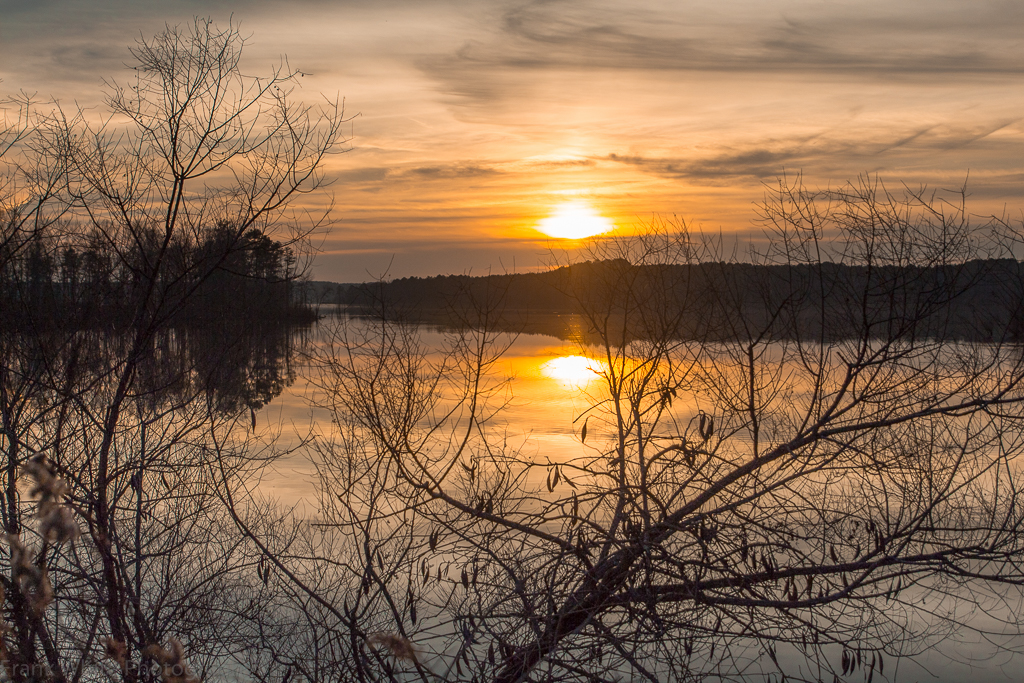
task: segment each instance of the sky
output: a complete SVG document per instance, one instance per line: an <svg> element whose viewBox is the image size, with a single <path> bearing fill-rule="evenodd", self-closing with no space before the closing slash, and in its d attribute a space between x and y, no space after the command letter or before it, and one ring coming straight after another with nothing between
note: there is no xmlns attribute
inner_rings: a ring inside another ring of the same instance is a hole
<svg viewBox="0 0 1024 683"><path fill-rule="evenodd" d="M340 0L157 2L150 0L0 0L0 95L25 91L90 108L101 108L103 79L123 77L134 41L199 16L237 24L248 37L244 64L253 74L265 74L282 56L307 75L301 79L303 99L342 96L351 119L348 152L331 158L327 168L334 205L331 228L312 267L314 278L348 282L390 276L521 271L543 267L564 244L537 229L567 201L583 203L624 233L675 216L700 230L752 241L761 233L756 218L768 184L801 174L808 187L835 187L864 174L876 175L891 188L968 188L972 213L1020 216L1024 205L1024 4L1017 0L780 0L649 1L645 0L542 0L534 1Z"/></svg>

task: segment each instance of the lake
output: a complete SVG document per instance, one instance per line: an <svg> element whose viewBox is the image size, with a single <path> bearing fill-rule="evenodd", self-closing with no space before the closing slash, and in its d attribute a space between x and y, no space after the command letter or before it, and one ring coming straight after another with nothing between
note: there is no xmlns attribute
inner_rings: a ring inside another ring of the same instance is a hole
<svg viewBox="0 0 1024 683"><path fill-rule="evenodd" d="M592 403L591 397L601 393L601 381L597 373L602 367L597 350L573 342L572 330L579 322L566 315L563 335L518 334L494 367L493 380L509 379L503 398L508 402L488 423L492 433L504 433L508 445L521 448L524 456L537 462L567 462L594 453L593 444L602 442L600 427L592 424L587 446L580 442L580 416ZM979 605L969 606L973 613L964 615L974 626L990 629L986 637L967 632L949 632L950 639L920 657L889 660L884 677L876 673L874 680L992 683L1019 680L1019 671L1024 670L1024 657L995 650L989 639L1009 648L1024 647L1015 632L1021 606L1014 591L994 591L977 586ZM261 492L297 509L300 515L316 516L316 480L309 453L301 445L310 432L328 433L333 427L330 412L310 405L318 400L318 390L309 375L310 366L300 361L294 365L296 379L257 413L257 424L279 435L277 444L297 449L274 465L273 472L263 479ZM924 591L908 591L903 597L929 610L943 611L953 603ZM779 660L813 678L814 670L801 665L801 654L784 646L777 653ZM428 347L440 348L445 335L435 327L420 327L421 338ZM305 337L306 350L322 349L326 343L325 328L317 328ZM680 414L695 414L697 406L676 406ZM543 484L543 471L538 471L530 482L538 487ZM866 680L865 670L859 670L847 680ZM789 399L795 403L804 399L799 391Z"/></svg>
<svg viewBox="0 0 1024 683"><path fill-rule="evenodd" d="M511 379L509 403L491 423L492 428L507 428L509 436L537 458L563 462L583 454L584 446L574 432L573 420L587 407L586 390L598 388L600 380L592 368L600 368L600 361L584 355L578 344L554 336L535 334L518 334L496 368L496 373ZM295 366L295 380L257 413L258 425L272 425L279 429L278 445L296 448L312 430L331 430L331 417L328 411L310 405L318 396L308 374L309 366L299 361ZM309 509L314 497L313 469L305 452L300 450L276 463L274 476L267 477L263 483L263 491L288 505L300 505ZM444 333L432 328L424 328L424 339L429 344L440 345ZM323 334L314 330L304 343L321 347L326 343ZM575 317L566 315L564 322L565 328L571 331Z"/></svg>

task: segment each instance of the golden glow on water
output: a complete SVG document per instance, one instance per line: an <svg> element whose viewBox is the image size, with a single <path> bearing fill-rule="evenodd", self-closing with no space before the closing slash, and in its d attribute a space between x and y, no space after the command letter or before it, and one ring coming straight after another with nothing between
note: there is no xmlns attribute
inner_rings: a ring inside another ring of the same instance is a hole
<svg viewBox="0 0 1024 683"><path fill-rule="evenodd" d="M538 224L537 229L551 237L563 239L582 239L610 231L615 227L609 220L595 211L586 200L574 199L560 204L550 216L544 219Z"/></svg>
<svg viewBox="0 0 1024 683"><path fill-rule="evenodd" d="M603 369L601 362L579 355L572 355L554 358L545 362L540 366L541 372L544 376L555 379L572 388L584 388L591 382L598 379Z"/></svg>

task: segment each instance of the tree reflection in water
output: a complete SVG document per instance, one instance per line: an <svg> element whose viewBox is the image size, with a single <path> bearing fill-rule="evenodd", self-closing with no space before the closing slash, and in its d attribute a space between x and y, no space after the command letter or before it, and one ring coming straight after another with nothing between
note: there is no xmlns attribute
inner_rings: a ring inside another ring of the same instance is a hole
<svg viewBox="0 0 1024 683"><path fill-rule="evenodd" d="M579 456L564 461L522 446L501 421L510 403L502 363L513 342L502 289L469 282L432 345L423 329L386 314L364 323L337 326L332 344L316 359L323 407L331 411L335 426L314 445L323 533L357 540L303 575L303 587L321 617L332 610L338 641L384 643L374 632L401 639L412 658L379 648L354 658L357 678L394 672L463 680L613 680L622 674L651 681L719 679L881 680L904 658L914 658L961 631L1008 646L1022 635L1015 615L1024 582L1024 487L1019 481L1024 413L1024 364L1011 315L1020 302L1022 270L1013 262L979 259L974 230L963 215L943 213L918 195L900 200L867 183L817 195L783 183L764 216L777 233L760 266L724 263L681 229L596 242L591 260L567 266L560 276L583 322L577 355L600 360L600 382L589 384L570 424L580 442Z"/></svg>

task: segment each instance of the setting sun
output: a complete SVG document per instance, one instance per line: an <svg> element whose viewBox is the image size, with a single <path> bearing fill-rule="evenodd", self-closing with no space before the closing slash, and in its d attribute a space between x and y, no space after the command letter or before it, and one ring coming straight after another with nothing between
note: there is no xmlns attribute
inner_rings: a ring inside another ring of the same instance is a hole
<svg viewBox="0 0 1024 683"><path fill-rule="evenodd" d="M560 204L550 216L544 219L538 224L537 229L551 237L563 239L582 239L613 230L614 226L609 220L595 211L585 200L572 200Z"/></svg>

